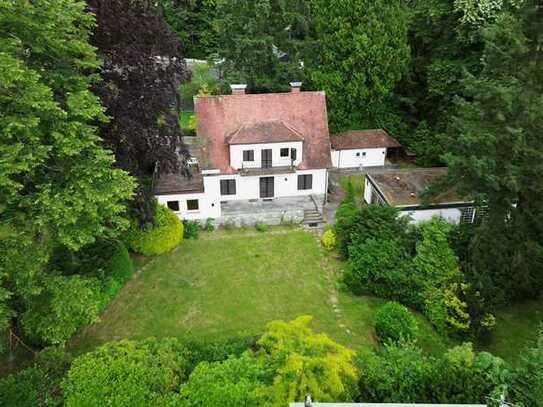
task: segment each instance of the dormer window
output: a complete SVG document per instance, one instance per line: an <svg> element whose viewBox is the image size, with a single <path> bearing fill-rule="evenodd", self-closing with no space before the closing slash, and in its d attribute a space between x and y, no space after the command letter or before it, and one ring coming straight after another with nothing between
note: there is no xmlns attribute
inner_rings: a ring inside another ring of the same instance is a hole
<svg viewBox="0 0 543 407"><path fill-rule="evenodd" d="M244 150L243 153L243 161L248 162L253 162L254 160L254 150Z"/></svg>

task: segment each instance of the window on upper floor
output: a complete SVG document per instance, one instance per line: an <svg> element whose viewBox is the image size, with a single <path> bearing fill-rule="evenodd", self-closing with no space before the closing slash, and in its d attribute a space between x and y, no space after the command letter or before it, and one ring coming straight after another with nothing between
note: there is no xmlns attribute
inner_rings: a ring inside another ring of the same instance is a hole
<svg viewBox="0 0 543 407"><path fill-rule="evenodd" d="M191 200L187 200L187 210L190 211L195 211L199 210L199 200L197 199L193 199Z"/></svg>
<svg viewBox="0 0 543 407"><path fill-rule="evenodd" d="M247 161L250 162L254 161L254 150L244 150L243 153L243 161Z"/></svg>
<svg viewBox="0 0 543 407"><path fill-rule="evenodd" d="M280 151L280 157L289 157L290 153L290 152L289 148L281 148Z"/></svg>
<svg viewBox="0 0 543 407"><path fill-rule="evenodd" d="M299 175L298 178L298 190L308 190L312 189L312 182L313 176L312 174L308 174L306 175Z"/></svg>
<svg viewBox="0 0 543 407"><path fill-rule="evenodd" d="M168 201L167 203L167 207L171 210L175 212L179 212L180 208L179 203L179 201Z"/></svg>
<svg viewBox="0 0 543 407"><path fill-rule="evenodd" d="M221 195L236 195L236 180L234 179L229 179L225 180L221 180L220 183L220 191Z"/></svg>

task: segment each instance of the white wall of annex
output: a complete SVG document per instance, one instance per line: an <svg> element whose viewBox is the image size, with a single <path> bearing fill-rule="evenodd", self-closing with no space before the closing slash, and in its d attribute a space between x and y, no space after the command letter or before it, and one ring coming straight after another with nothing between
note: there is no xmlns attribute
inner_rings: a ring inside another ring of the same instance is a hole
<svg viewBox="0 0 543 407"><path fill-rule="evenodd" d="M230 164L233 169L250 168L261 168L261 150L268 149L272 149L272 166L275 167L287 166L291 165L290 155L287 157L280 157L280 149L285 148L297 148L297 158L294 162L294 167L301 163L303 155L303 142L285 142L281 143L266 143L258 144L236 145L230 145ZM254 150L254 161L250 162L243 162L243 150Z"/></svg>
<svg viewBox="0 0 543 407"><path fill-rule="evenodd" d="M209 218L217 218L221 216L221 212L220 201L206 192L204 193L168 195L163 195L157 196L157 199L160 204L166 205L170 201L179 201L179 211L175 213L183 220L205 220ZM199 206L199 210L190 211L187 209L187 200L198 200Z"/></svg>
<svg viewBox="0 0 543 407"><path fill-rule="evenodd" d="M450 223L455 224L459 224L462 215L461 208L445 208L441 209L418 209L411 211L402 211L399 213L403 216L408 216L411 220L411 222L416 223L429 220L436 216L441 217Z"/></svg>
<svg viewBox="0 0 543 407"><path fill-rule="evenodd" d="M366 176L365 181L364 196L364 200L366 204L371 204L371 200L373 192L373 187L371 183L369 181L367 177Z"/></svg>
<svg viewBox="0 0 543 407"><path fill-rule="evenodd" d="M332 150L332 162L335 168L352 168L365 167L384 166L386 158L387 150L386 148L374 148L370 149L360 149L338 150Z"/></svg>

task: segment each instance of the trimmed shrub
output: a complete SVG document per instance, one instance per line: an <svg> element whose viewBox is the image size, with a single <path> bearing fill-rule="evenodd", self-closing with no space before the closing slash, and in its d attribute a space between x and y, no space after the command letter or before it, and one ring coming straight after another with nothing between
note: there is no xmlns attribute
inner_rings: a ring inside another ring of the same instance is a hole
<svg viewBox="0 0 543 407"><path fill-rule="evenodd" d="M321 242L324 248L328 250L332 250L336 247L337 243L336 236L335 232L331 229L327 229L323 234L321 238Z"/></svg>
<svg viewBox="0 0 543 407"><path fill-rule="evenodd" d="M128 238L130 248L135 252L139 253L146 256L154 256L163 254L172 250L180 244L183 238L183 224L174 212L162 205L157 205L156 209L155 222L154 227L146 230L142 230L134 225Z"/></svg>
<svg viewBox="0 0 543 407"><path fill-rule="evenodd" d="M260 232L267 232L269 230L269 226L265 224L261 223L257 223L255 226L255 229Z"/></svg>
<svg viewBox="0 0 543 407"><path fill-rule="evenodd" d="M127 247L121 242L110 243L110 251L104 254L106 260L102 266L98 268L96 272L102 284L102 300L101 309L105 308L108 304L117 294L124 285L131 277L134 271L134 265L131 259Z"/></svg>
<svg viewBox="0 0 543 407"><path fill-rule="evenodd" d="M162 339L158 340L152 338L142 341L124 341L108 343L94 351L83 355L74 360L70 369L62 384L66 406L148 406L177 405L179 387L188 377L188 364L185 357L187 350L185 346L175 339Z"/></svg>
<svg viewBox="0 0 543 407"><path fill-rule="evenodd" d="M418 330L418 325L415 316L404 306L396 302L388 302L378 310L375 316L375 330L378 338L381 343L390 342L397 342L401 340L411 340L416 337Z"/></svg>
<svg viewBox="0 0 543 407"><path fill-rule="evenodd" d="M184 238L187 239L198 239L201 226L200 226L198 222L185 220L183 221L184 233Z"/></svg>

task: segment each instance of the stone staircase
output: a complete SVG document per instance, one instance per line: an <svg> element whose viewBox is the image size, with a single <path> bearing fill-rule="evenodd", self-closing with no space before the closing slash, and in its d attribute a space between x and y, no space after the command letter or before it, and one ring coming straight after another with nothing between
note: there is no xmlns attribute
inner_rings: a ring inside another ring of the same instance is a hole
<svg viewBox="0 0 543 407"><path fill-rule="evenodd" d="M314 196L310 196L314 204L314 208L310 209L304 209L304 219L302 223L305 227L312 228L321 228L325 222L322 214L322 210L319 206L319 202Z"/></svg>

